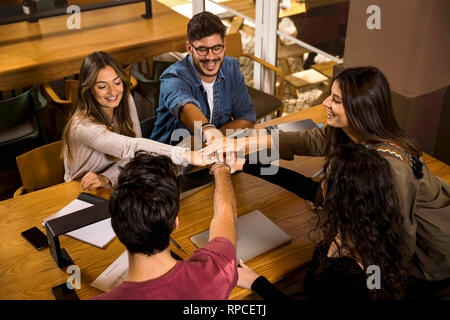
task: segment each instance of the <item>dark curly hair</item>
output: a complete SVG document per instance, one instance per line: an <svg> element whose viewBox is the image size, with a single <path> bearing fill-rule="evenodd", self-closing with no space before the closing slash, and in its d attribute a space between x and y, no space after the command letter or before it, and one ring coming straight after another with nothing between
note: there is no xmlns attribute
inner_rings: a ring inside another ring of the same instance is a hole
<svg viewBox="0 0 450 320"><path fill-rule="evenodd" d="M109 205L112 226L118 238L126 247L129 252L151 255L162 251L169 246L169 237L172 232L179 209L179 181L176 175L176 167L169 157L138 151L133 159L126 165L122 169L118 179L118 185L111 194Z"/></svg>
<svg viewBox="0 0 450 320"><path fill-rule="evenodd" d="M325 175L321 184L323 192L318 192L317 203L323 208L317 209L317 220L316 229L323 236L322 245L336 244L338 256L350 257L361 264L365 271L371 265L376 265L380 267L381 275L381 290L371 290L371 296L375 299L398 299L403 297L403 291L406 284L408 265L404 252L404 229L402 225L403 219L399 211L399 202L393 182L393 174L388 161L381 156L375 151L358 144L347 144L340 147L328 158L324 168Z"/></svg>

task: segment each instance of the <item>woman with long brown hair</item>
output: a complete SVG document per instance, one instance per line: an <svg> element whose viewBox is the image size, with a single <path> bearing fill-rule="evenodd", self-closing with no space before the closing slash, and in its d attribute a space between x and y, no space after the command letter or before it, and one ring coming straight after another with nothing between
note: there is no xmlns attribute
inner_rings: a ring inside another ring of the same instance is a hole
<svg viewBox="0 0 450 320"><path fill-rule="evenodd" d="M305 293L309 299L403 299L407 280L409 263L404 250L403 222L398 203L398 199L394 184L393 173L387 160L376 151L357 144L347 144L339 147L328 159L324 167L325 173L320 185L317 202L315 232L320 237L315 249L310 267L304 282ZM252 289L265 299L284 299L283 295L269 284L266 278L260 276L241 263L239 274L238 286ZM372 274L371 268L378 268L378 279L372 287L367 286L368 274ZM299 176L295 179L299 182L308 178ZM290 191L302 191L299 189Z"/></svg>
<svg viewBox="0 0 450 320"><path fill-rule="evenodd" d="M128 78L116 61L107 52L94 52L85 58L80 69L79 79L80 83L76 105L63 133L63 154L65 169L65 181L81 179L82 190L112 186L116 184L120 168L139 150L158 153L170 156L174 164L183 165L190 163L204 165L200 155L183 148L171 146L147 139L142 138L140 125L135 104L130 93L130 86ZM194 158L198 163L193 163Z"/></svg>
<svg viewBox="0 0 450 320"><path fill-rule="evenodd" d="M292 160L297 155L329 157L340 146L346 143L360 144L381 154L391 166L395 188L399 201L398 206L403 219L403 225L405 232L405 252L412 265L410 273L414 280L425 280L436 284L438 280L448 281L450 277L450 185L432 174L423 161L419 144L399 127L394 115L389 84L384 75L376 67L358 67L344 70L333 81L330 95L323 103L327 111L327 127L298 132L278 132L279 139L275 139L276 135L245 138L241 141L226 139L212 142L203 152L206 156L217 150L221 150L229 152L242 145L254 147L262 137L271 149L278 149L281 159ZM304 185L303 191L313 198L319 187L309 180ZM257 176L259 171L244 165L244 169ZM267 180L276 179L269 176L259 176Z"/></svg>

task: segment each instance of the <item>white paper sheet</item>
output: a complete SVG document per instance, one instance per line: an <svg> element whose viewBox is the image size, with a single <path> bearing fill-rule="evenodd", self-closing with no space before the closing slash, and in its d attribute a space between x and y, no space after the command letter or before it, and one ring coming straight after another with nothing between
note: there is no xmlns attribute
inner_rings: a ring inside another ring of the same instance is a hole
<svg viewBox="0 0 450 320"><path fill-rule="evenodd" d="M111 223L111 219L109 218L98 222L65 234L66 235L80 241L90 244L99 248L103 248L104 247L115 238L115 234L112 228ZM59 211L43 220L43 227L46 221L60 217L89 207L93 205L93 204L77 199L76 199Z"/></svg>
<svg viewBox="0 0 450 320"><path fill-rule="evenodd" d="M126 275L128 271L128 257L127 250L121 254L121 256L114 261L106 270L91 283L91 286L99 289L103 291L108 292L112 290L116 287L122 282Z"/></svg>

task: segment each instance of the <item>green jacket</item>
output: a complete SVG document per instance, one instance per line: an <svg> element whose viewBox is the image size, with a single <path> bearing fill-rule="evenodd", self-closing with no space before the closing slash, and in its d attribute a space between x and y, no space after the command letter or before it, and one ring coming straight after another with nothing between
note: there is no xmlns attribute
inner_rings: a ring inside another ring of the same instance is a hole
<svg viewBox="0 0 450 320"><path fill-rule="evenodd" d="M412 264L411 274L421 279L430 280L440 280L450 277L450 185L434 175L423 162L423 158L419 160L423 163L423 176L420 180L415 177L411 168L405 163L398 159L385 155L384 156L390 164L393 171L396 188L399 195L400 209L401 213L404 218L404 224L407 235L406 239L408 254L411 258ZM279 141L274 141L272 148L278 148L281 159L292 160L294 155L313 156L326 156L326 141L327 127L298 132L279 132Z"/></svg>

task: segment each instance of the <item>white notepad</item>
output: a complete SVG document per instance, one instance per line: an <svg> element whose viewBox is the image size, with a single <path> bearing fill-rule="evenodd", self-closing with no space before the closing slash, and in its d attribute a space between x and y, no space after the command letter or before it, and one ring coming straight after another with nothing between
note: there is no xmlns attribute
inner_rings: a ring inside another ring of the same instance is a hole
<svg viewBox="0 0 450 320"><path fill-rule="evenodd" d="M75 239L92 245L99 248L103 248L116 237L115 233L111 225L111 219L110 218L103 220L79 229L64 234ZM77 199L75 199L65 207L59 211L43 220L43 227L45 222L89 207L94 205L91 203Z"/></svg>
<svg viewBox="0 0 450 320"><path fill-rule="evenodd" d="M112 290L120 284L124 279L128 272L128 254L125 250L111 265L90 284L91 286L106 292L108 292Z"/></svg>
<svg viewBox="0 0 450 320"><path fill-rule="evenodd" d="M292 240L291 237L263 214L258 209L249 213L239 216L237 220L237 259L240 259L246 262L251 259ZM191 237L191 241L199 248L203 247L208 243L209 237L209 230L207 230Z"/></svg>

